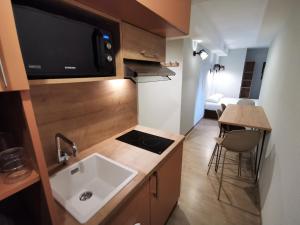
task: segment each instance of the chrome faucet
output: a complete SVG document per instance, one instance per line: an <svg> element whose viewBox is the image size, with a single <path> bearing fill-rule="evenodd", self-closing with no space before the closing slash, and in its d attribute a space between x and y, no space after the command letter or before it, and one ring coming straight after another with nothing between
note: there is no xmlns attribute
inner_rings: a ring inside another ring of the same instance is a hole
<svg viewBox="0 0 300 225"><path fill-rule="evenodd" d="M78 156L77 155L77 147L75 143L66 137L62 134L61 133L57 133L55 136L55 140L57 149L58 163L66 163L70 156L71 155L74 157ZM69 151L69 154L65 151L61 149L61 140L62 140L70 146L71 146L71 153Z"/></svg>

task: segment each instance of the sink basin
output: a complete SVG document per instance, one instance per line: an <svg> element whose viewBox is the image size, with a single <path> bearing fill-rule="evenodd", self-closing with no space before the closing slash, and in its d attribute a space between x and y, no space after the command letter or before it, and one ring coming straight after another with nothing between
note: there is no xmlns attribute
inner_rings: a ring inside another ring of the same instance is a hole
<svg viewBox="0 0 300 225"><path fill-rule="evenodd" d="M95 153L62 170L55 174L50 178L50 182L54 198L74 217L81 223L85 223L111 199L125 186L136 176L137 172L129 168L103 156L99 154Z"/></svg>

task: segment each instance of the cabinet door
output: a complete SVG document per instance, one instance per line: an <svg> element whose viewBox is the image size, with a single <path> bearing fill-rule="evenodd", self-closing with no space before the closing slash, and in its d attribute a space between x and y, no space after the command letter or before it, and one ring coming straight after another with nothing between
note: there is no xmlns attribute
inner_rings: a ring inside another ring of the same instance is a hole
<svg viewBox="0 0 300 225"><path fill-rule="evenodd" d="M148 32L126 23L122 23L122 35L123 53L123 57L129 59L141 60L152 61L156 61L158 62L165 61L166 42L164 38L161 37Z"/></svg>
<svg viewBox="0 0 300 225"><path fill-rule="evenodd" d="M136 0L140 3L148 8L152 11L183 32L187 34L189 33L190 18L191 4L191 0L163 0L165 1L157 0Z"/></svg>
<svg viewBox="0 0 300 225"><path fill-rule="evenodd" d="M191 0L165 0L161 1L157 0L78 0L74 1L68 1L75 5L79 2L83 5L91 7L93 10L97 10L126 22L164 37L179 37L184 35L188 35L190 15Z"/></svg>
<svg viewBox="0 0 300 225"><path fill-rule="evenodd" d="M27 77L24 66L19 43L16 29L12 7L11 0L1 0L0 15L0 58L1 62L0 67L0 91L22 90L29 89Z"/></svg>
<svg viewBox="0 0 300 225"><path fill-rule="evenodd" d="M159 168L150 178L151 208L150 207L151 215L151 225L164 225L177 202L179 198L180 192L181 175L182 155L182 144L178 145L173 153Z"/></svg>
<svg viewBox="0 0 300 225"><path fill-rule="evenodd" d="M128 201L116 214L109 222L104 225L133 225L137 224L142 225L150 225L150 205L149 186L149 182L147 182L134 194L133 198Z"/></svg>

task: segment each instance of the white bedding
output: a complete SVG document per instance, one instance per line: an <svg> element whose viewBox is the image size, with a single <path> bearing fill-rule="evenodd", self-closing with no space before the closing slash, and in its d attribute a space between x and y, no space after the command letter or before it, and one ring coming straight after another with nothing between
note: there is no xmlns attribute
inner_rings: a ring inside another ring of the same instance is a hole
<svg viewBox="0 0 300 225"><path fill-rule="evenodd" d="M230 98L224 97L217 103L215 103L206 101L205 104L205 109L208 110L214 111L218 109L222 110L221 109L221 103L226 104L224 105L233 104L237 104L237 102L241 99L239 98ZM258 105L258 100L256 99L252 99L255 103L255 105Z"/></svg>

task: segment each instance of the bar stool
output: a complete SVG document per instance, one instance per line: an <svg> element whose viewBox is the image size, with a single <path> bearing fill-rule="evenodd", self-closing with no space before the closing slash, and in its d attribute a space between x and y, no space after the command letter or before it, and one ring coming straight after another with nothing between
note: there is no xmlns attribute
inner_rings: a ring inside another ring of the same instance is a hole
<svg viewBox="0 0 300 225"><path fill-rule="evenodd" d="M229 150L229 152L233 152L241 154L242 153L251 152L259 143L261 137L261 133L260 131L248 130L235 130L226 134L222 139L218 140L218 145L225 150L222 164L222 168L220 182L218 194L218 201L220 198L220 193L222 185L223 180L223 176L225 164L226 154ZM239 168L241 167L240 163L242 162L240 160L239 164Z"/></svg>
<svg viewBox="0 0 300 225"><path fill-rule="evenodd" d="M221 108L223 113L226 108L226 105L223 103L221 103Z"/></svg>
<svg viewBox="0 0 300 225"><path fill-rule="evenodd" d="M245 127L231 125L227 125L219 124L220 131L219 136L219 137L223 136L227 133L233 130L245 130ZM221 110L217 109L216 111L218 119L219 120L222 115L223 112Z"/></svg>
<svg viewBox="0 0 300 225"><path fill-rule="evenodd" d="M219 143L221 141L225 134L234 130L245 130L245 127L236 126L228 125L223 125L219 123L218 123L220 131L219 130L219 135L216 139L215 137L216 143L212 154L208 165L209 167L207 174L208 176L210 169L211 165L213 162L215 156L216 156L215 171L216 173L218 170L218 166L222 151L222 148L220 148ZM221 110L217 109L216 111L218 118L219 120L223 112ZM241 160L241 155L239 155L239 159ZM239 169L239 173L240 175L240 171Z"/></svg>

